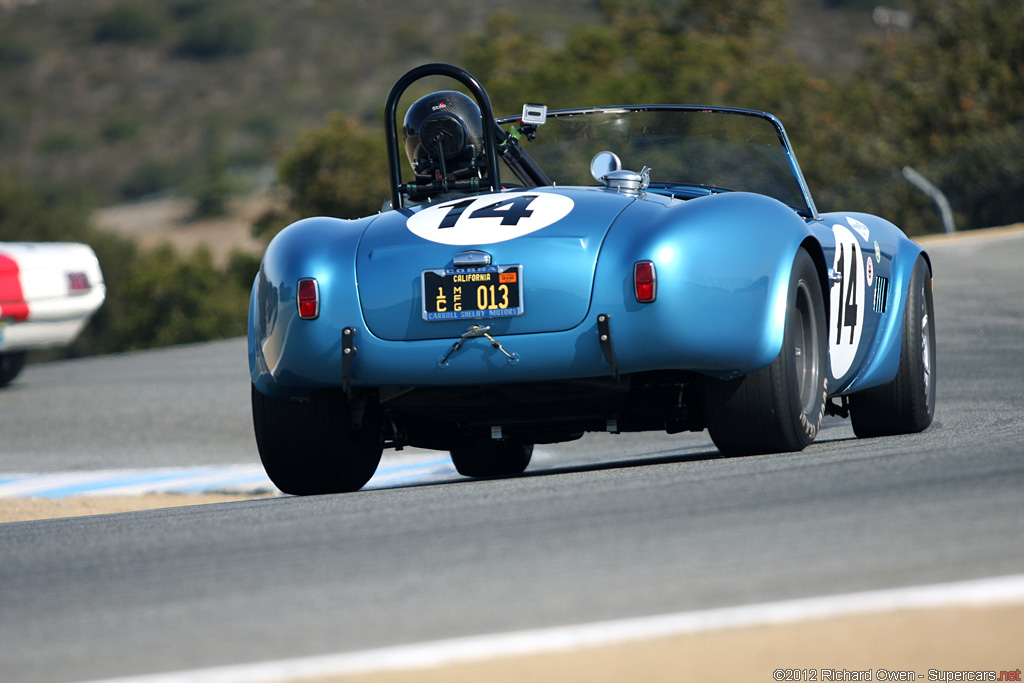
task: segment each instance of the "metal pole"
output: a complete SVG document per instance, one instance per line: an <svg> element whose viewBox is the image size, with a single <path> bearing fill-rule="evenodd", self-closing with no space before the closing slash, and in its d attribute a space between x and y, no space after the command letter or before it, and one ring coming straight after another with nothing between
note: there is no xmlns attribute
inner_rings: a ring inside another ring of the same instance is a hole
<svg viewBox="0 0 1024 683"><path fill-rule="evenodd" d="M946 197L943 192L912 167L906 166L902 170L902 174L908 181L927 195L935 202L939 210L945 233L952 233L956 231L953 213Z"/></svg>

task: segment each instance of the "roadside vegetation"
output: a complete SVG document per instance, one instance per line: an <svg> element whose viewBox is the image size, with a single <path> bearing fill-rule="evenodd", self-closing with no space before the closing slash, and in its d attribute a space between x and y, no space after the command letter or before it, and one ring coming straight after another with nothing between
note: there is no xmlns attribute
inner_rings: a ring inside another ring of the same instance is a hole
<svg viewBox="0 0 1024 683"><path fill-rule="evenodd" d="M254 190L261 170L272 169L280 201L257 221L253 232L267 239L295 218L315 214L353 217L376 212L388 195L381 112L388 87L405 68L428 61L449 61L465 67L485 84L499 113L515 113L526 99L558 107L637 102L682 102L767 109L786 124L819 210L864 210L887 217L913 236L942 230L933 202L903 179L902 167L912 166L948 194L960 230L1024 221L1024 5L1017 0L904 0L888 4L912 16L912 24L876 29L869 20L875 3L864 0L586 0L481 4L467 0L433 2L429 13L399 0L274 2L270 0L99 0L87 3L43 1L0 12L0 240L78 240L94 245L108 282L108 300L70 354L105 353L244 334L248 291L259 261L239 252L221 266L204 250L182 255L169 248L147 251L92 226L92 207L171 194L191 197L196 218L223 213L230 197ZM810 20L867 27L865 31L839 34Z"/></svg>

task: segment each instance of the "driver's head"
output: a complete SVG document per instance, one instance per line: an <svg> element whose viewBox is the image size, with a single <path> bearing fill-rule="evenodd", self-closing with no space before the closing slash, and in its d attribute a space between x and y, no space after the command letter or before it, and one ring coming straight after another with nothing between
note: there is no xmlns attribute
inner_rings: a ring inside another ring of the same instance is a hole
<svg viewBox="0 0 1024 683"><path fill-rule="evenodd" d="M443 167L448 174L476 165L484 150L481 114L479 107L471 98L457 91L440 91L420 98L407 111L403 126L403 134L406 152L411 166L417 175L432 174Z"/></svg>

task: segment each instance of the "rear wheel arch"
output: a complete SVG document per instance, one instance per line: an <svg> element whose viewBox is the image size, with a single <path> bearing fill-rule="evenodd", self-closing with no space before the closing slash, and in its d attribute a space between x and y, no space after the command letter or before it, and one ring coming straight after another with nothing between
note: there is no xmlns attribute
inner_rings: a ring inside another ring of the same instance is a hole
<svg viewBox="0 0 1024 683"><path fill-rule="evenodd" d="M800 248L807 252L812 259L818 274L820 287L825 305L825 314L826 322L829 323L830 308L828 304L830 296L829 269L829 265L826 259L822 245L813 237L809 236L800 244Z"/></svg>
<svg viewBox="0 0 1024 683"><path fill-rule="evenodd" d="M731 380L706 379L705 415L711 438L724 455L744 455L801 450L813 441L821 427L827 393L827 324L818 264L808 250L800 247L795 254L787 287L786 310L783 340L779 354L768 366Z"/></svg>

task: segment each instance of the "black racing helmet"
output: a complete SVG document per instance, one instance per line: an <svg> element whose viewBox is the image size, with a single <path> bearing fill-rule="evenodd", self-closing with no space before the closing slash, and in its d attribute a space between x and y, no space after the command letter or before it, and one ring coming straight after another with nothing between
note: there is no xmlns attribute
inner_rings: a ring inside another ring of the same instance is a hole
<svg viewBox="0 0 1024 683"><path fill-rule="evenodd" d="M484 155L484 145L481 112L476 102L465 94L455 91L441 91L424 96L411 105L406 114L403 125L403 134L406 152L411 165L416 175L427 175L443 167L449 175L464 169L475 167Z"/></svg>

